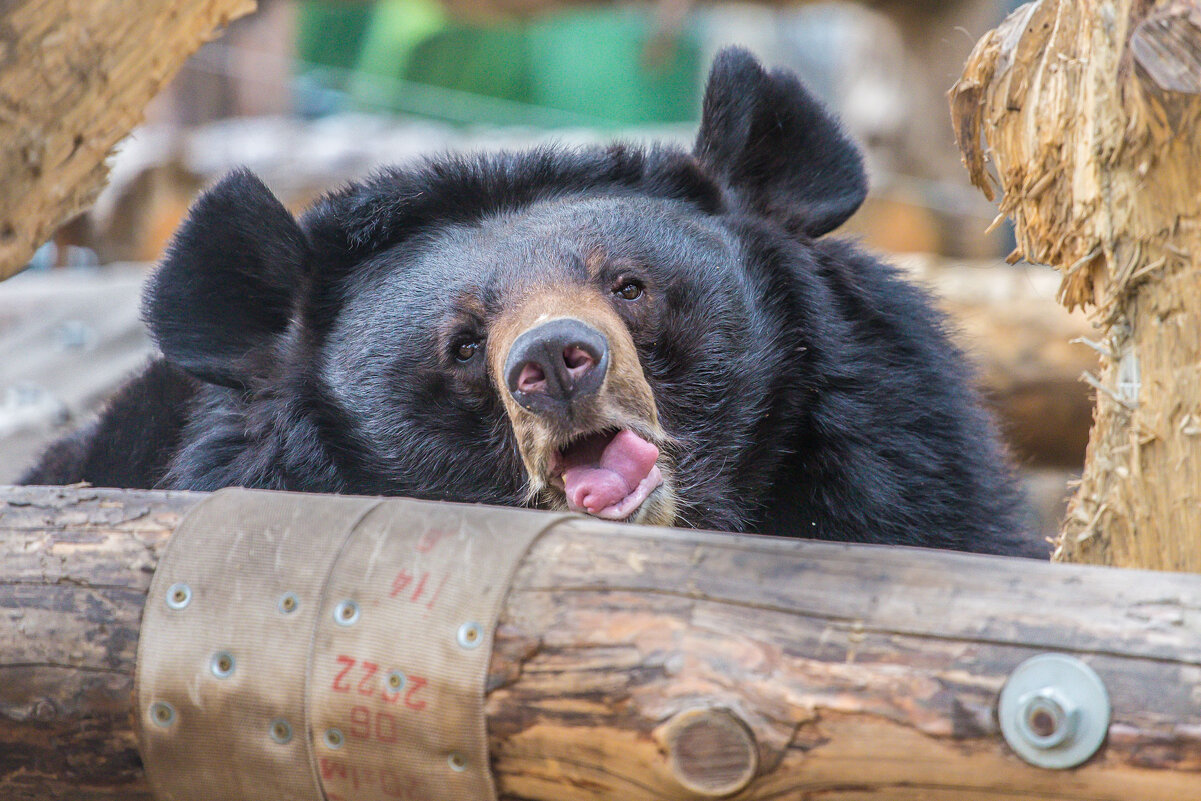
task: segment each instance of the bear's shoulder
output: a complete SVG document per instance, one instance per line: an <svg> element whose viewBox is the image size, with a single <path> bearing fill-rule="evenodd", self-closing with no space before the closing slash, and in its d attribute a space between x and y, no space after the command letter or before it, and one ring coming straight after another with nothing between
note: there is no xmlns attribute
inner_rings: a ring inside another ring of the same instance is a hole
<svg viewBox="0 0 1201 801"><path fill-rule="evenodd" d="M56 441L44 452L39 461L20 478L19 483L57 485L87 482L94 486L151 489L159 486L167 470L171 456L179 444L199 383L185 372L162 358L157 358L122 386L108 402L96 420Z"/></svg>

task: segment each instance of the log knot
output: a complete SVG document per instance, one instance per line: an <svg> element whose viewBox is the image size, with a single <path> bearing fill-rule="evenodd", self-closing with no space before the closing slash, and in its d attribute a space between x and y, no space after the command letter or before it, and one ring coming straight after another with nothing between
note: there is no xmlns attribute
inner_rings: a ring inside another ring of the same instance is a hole
<svg viewBox="0 0 1201 801"><path fill-rule="evenodd" d="M667 755L670 771L679 784L696 798L715 798L730 795L744 789L755 775L758 763L757 741L749 726L731 710L715 708L689 709L677 714L662 727L660 737Z"/></svg>

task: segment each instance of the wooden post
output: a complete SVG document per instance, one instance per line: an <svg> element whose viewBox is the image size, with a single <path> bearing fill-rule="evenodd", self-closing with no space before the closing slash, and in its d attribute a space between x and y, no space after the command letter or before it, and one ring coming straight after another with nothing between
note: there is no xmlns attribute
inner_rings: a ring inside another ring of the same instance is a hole
<svg viewBox="0 0 1201 801"><path fill-rule="evenodd" d="M1101 355L1101 372L1083 376L1096 390L1096 409L1083 479L1069 509L1055 554L1059 560L1201 572L1201 191L1201 8L1192 0L1110 0L1089 3L1041 0L1025 5L978 43L951 95L952 116L972 180L991 198L994 180L1002 190L1001 210L1015 220L1019 247L1013 256L1053 265L1062 272L1061 301L1069 307L1090 306L1103 334L1092 346ZM995 167L996 179L985 170L986 155Z"/></svg>
<svg viewBox="0 0 1201 801"><path fill-rule="evenodd" d="M501 797L536 801L665 799L817 797L842 801L995 801L998 797L1092 801L1184 801L1195 798L1201 778L1201 625L1201 578L956 554L626 526L588 519L559 523L539 540L520 566L503 611L490 667L486 708L493 769ZM149 799L136 748L130 695L141 608L159 553L182 516L203 494L59 488L0 488L0 495L0 797L23 801ZM1034 768L1013 755L999 733L995 711L998 693L1012 669L1032 655L1050 651L1072 654L1092 665L1107 686L1114 710L1107 741L1089 763L1068 772Z"/></svg>
<svg viewBox="0 0 1201 801"><path fill-rule="evenodd" d="M196 49L230 21L254 9L254 0L11 0L0 5L0 176L0 281L24 267L33 253L58 227L88 207L108 177L105 161L114 147L141 119L144 107Z"/></svg>

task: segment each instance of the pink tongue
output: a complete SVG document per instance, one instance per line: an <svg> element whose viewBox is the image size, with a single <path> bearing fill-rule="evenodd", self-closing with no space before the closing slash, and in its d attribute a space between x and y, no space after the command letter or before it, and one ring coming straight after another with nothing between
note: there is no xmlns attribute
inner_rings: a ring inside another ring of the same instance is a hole
<svg viewBox="0 0 1201 801"><path fill-rule="evenodd" d="M595 514L618 503L635 491L648 476L655 465L659 454L657 447L628 430L622 430L605 446L598 464L586 464L570 467L563 472L565 492L569 503L573 508Z"/></svg>

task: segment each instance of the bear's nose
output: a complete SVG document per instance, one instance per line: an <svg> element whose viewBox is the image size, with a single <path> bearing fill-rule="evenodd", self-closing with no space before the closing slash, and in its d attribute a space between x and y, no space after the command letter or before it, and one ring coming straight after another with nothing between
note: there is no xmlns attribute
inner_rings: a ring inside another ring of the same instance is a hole
<svg viewBox="0 0 1201 801"><path fill-rule="evenodd" d="M603 381L609 361L608 341L601 332L578 319L560 318L527 330L514 341L505 363L505 378L510 393L521 406L536 413L559 413L572 402L597 391Z"/></svg>

